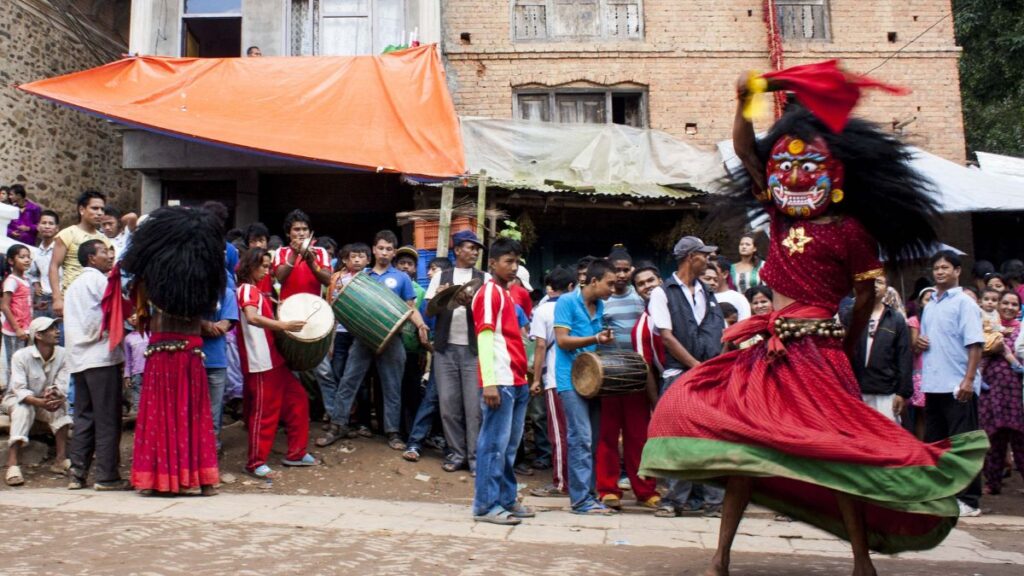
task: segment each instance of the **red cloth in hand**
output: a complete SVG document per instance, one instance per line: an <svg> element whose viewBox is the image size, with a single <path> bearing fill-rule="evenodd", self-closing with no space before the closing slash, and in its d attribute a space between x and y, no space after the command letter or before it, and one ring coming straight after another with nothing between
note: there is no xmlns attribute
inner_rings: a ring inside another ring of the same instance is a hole
<svg viewBox="0 0 1024 576"><path fill-rule="evenodd" d="M823 62L797 66L764 74L764 78L770 80L769 84L793 92L799 102L824 123L833 132L838 133L842 131L861 95L861 88L877 88L895 94L903 95L909 93L908 89L888 85L867 77L849 73L839 68L837 59Z"/></svg>

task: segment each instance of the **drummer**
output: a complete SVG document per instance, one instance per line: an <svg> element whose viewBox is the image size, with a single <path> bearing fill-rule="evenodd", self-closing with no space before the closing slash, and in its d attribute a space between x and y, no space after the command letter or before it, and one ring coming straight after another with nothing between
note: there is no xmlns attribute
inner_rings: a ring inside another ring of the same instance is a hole
<svg viewBox="0 0 1024 576"><path fill-rule="evenodd" d="M376 364L384 398L384 430L389 448L404 451L407 447L400 434L401 398L401 380L405 365L406 355L401 338L393 338L379 354L358 339L350 348L343 375L337 389L330 429L316 441L317 446L328 446L343 438L354 437L347 424L353 402L372 363ZM421 343L428 346L429 330L421 315L415 308L415 292L409 276L393 267L392 263L398 242L394 233L389 230L377 232L372 246L374 265L369 271L369 276L393 291L413 310L410 320L416 328Z"/></svg>
<svg viewBox="0 0 1024 576"><path fill-rule="evenodd" d="M560 297L556 303L554 323L557 344L556 359L556 385L566 418L569 471L569 493L573 513L587 515L608 515L615 512L597 500L594 476L594 443L598 437L600 400L587 400L576 392L571 379L572 364L576 356L583 352L594 352L598 345L608 345L614 342L613 330L602 328L605 302L613 293L616 275L606 259L595 259L588 266L579 290Z"/></svg>
<svg viewBox="0 0 1024 576"><path fill-rule="evenodd" d="M440 412L445 438L450 451L441 468L447 472L454 472L463 468L476 469L476 447L481 421L481 413L478 384L476 340L472 314L467 305L437 315L434 343L433 366L440 405ZM487 281L490 275L475 268L484 246L475 233L467 230L455 233L452 237L455 256L455 266L432 278L426 293L426 299L431 300L440 292L452 285L462 285L473 279Z"/></svg>
<svg viewBox="0 0 1024 576"><path fill-rule="evenodd" d="M303 293L323 297L324 287L329 286L331 279L331 266L329 253L322 247L312 245L311 236L311 222L309 216L301 210L295 209L287 215L284 222L284 230L288 238L289 244L279 249L273 257L272 273L280 284L280 300L283 302L293 295ZM331 366L331 359L328 354L311 372L307 380L315 379L320 388L322 397L336 393L337 385Z"/></svg>
<svg viewBox="0 0 1024 576"><path fill-rule="evenodd" d="M271 258L265 249L255 248L248 251L241 259L238 270L237 306L241 309L239 347L244 375L244 410L249 440L246 470L258 478L270 478L275 474L267 463L279 422L284 421L287 438L287 452L281 463L286 466L314 466L319 463L307 450L309 426L309 409L306 391L287 367L276 345L272 331L300 331L305 323L301 321L281 321L274 319L269 300L257 288L261 279L270 272Z"/></svg>

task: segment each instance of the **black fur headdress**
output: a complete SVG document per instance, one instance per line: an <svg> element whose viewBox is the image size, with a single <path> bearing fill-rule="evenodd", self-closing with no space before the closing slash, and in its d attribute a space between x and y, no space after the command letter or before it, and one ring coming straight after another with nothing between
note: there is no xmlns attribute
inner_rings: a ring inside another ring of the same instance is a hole
<svg viewBox="0 0 1024 576"><path fill-rule="evenodd" d="M120 266L135 277L135 282L141 283L149 300L164 312L183 317L194 317L213 312L222 297L226 281L225 262L225 244L220 231L220 223L214 215L203 209L179 207L163 207L151 213L132 236L130 245Z"/></svg>

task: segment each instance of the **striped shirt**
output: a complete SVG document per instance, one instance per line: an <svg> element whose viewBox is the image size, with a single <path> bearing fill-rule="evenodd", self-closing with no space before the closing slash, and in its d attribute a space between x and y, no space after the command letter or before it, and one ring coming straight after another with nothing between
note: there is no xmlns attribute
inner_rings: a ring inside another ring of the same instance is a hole
<svg viewBox="0 0 1024 576"><path fill-rule="evenodd" d="M604 312L602 320L604 326L612 329L615 339L613 344L599 347L603 349L632 349L631 332L641 315L645 310L645 305L642 299L630 285L626 294L620 295L612 294L610 298L604 302Z"/></svg>
<svg viewBox="0 0 1024 576"><path fill-rule="evenodd" d="M473 319L477 334L490 329L494 334L494 368L496 384L503 386L518 386L527 384L527 358L518 322L514 303L508 290L501 288L492 280L488 280L475 295L472 304ZM478 364L478 375L481 387L483 382Z"/></svg>

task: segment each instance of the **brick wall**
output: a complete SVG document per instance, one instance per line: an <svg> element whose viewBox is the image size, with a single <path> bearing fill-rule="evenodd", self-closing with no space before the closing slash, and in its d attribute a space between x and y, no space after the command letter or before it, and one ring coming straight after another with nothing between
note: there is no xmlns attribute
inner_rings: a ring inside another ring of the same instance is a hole
<svg viewBox="0 0 1024 576"><path fill-rule="evenodd" d="M765 70L769 67L761 0L644 0L644 39L637 41L571 43L557 42L513 42L510 24L511 0L463 0L444 3L444 45L451 87L459 114L509 118L513 115L513 89L528 84L549 86L638 84L648 87L649 127L666 131L704 148L729 137L733 112L735 79L746 69ZM953 161L962 162L965 154L958 71L959 48L955 46L951 19L946 19L874 73L877 78L909 87L914 91L911 96L869 95L857 113L884 124L915 119L902 130L907 140ZM867 72L950 11L950 0L831 0L831 42L784 41L787 66L838 57L853 71ZM685 134L686 123L697 123L696 134ZM469 44L460 39L462 32L472 35ZM889 42L888 32L896 32L896 42Z"/></svg>
<svg viewBox="0 0 1024 576"><path fill-rule="evenodd" d="M0 182L5 184L22 183L26 188L30 199L59 212L63 220L72 221L76 216L74 198L85 188L97 188L107 193L113 203L123 208L133 208L137 205L138 185L137 173L121 169L122 151L120 134L108 123L16 90L13 85L97 66L97 62L87 48L47 10L47 3L5 0L0 11Z"/></svg>

